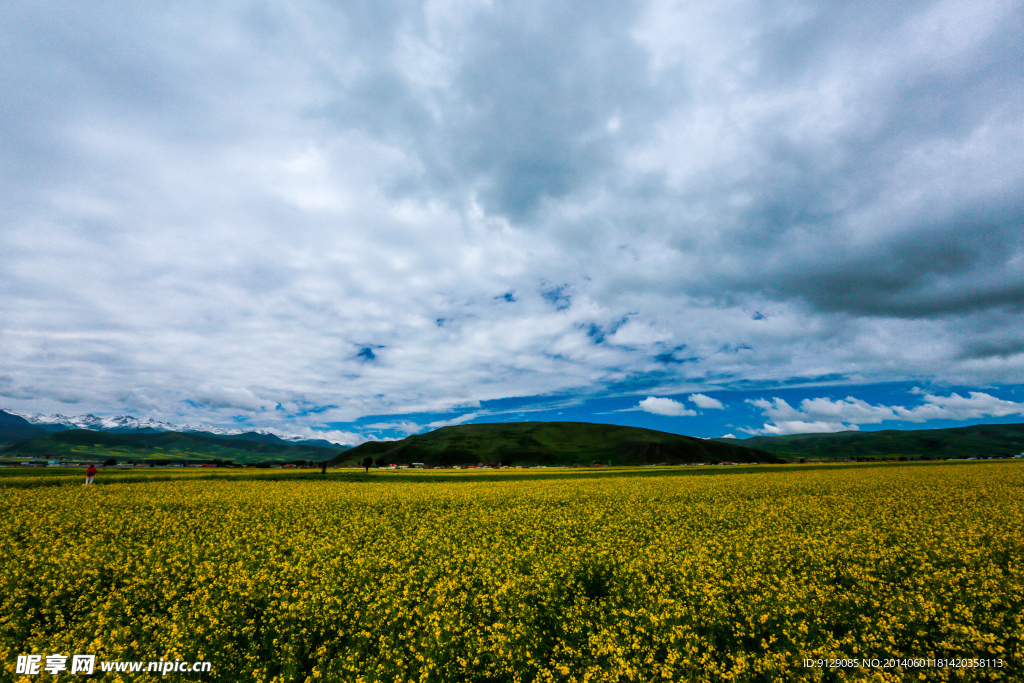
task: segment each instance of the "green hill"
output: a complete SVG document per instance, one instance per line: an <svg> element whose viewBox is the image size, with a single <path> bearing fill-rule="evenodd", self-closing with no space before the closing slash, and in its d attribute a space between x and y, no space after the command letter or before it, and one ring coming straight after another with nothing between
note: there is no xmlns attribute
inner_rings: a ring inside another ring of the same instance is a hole
<svg viewBox="0 0 1024 683"><path fill-rule="evenodd" d="M765 451L646 429L605 424L566 422L522 422L473 424L444 427L428 433L411 436L399 441L369 442L342 453L333 461L340 463L359 463L366 457L394 464L422 463L435 466L471 464L556 465L634 465L733 462L779 462L776 458Z"/></svg>
<svg viewBox="0 0 1024 683"><path fill-rule="evenodd" d="M989 424L952 428L920 430L887 430L867 432L852 431L824 434L798 434L779 436L761 436L744 439L716 439L720 443L761 449L790 460L798 458L821 459L896 458L961 458L1017 455L1024 450L1024 424Z"/></svg>
<svg viewBox="0 0 1024 683"><path fill-rule="evenodd" d="M105 459L157 461L194 460L219 460L240 463L269 462L285 462L302 460L323 461L336 456L344 447L323 448L318 446L271 442L248 439L235 439L200 434L176 432L142 433L112 433L78 429L48 434L2 449L0 456L75 459Z"/></svg>

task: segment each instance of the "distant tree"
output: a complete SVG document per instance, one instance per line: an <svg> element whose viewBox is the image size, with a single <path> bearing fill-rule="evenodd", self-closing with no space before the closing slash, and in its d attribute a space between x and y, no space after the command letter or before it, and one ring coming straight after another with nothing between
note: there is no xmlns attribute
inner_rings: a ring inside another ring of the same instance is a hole
<svg viewBox="0 0 1024 683"><path fill-rule="evenodd" d="M109 458L103 462L104 467L105 466L116 466L118 461L114 458Z"/></svg>
<svg viewBox="0 0 1024 683"><path fill-rule="evenodd" d="M320 464L321 469L321 473L324 474L326 473L326 469L328 465L328 461L322 461Z"/></svg>
<svg viewBox="0 0 1024 683"><path fill-rule="evenodd" d="M378 468L384 467L387 465L387 461L382 457L375 459L375 466Z"/></svg>
<svg viewBox="0 0 1024 683"><path fill-rule="evenodd" d="M370 456L366 456L362 462L367 474L369 469L373 464L373 460Z"/></svg>

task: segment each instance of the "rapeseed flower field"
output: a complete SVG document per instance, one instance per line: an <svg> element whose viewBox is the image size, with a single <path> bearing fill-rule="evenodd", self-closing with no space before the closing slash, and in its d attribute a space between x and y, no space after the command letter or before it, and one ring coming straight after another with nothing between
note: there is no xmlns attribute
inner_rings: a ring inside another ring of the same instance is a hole
<svg viewBox="0 0 1024 683"><path fill-rule="evenodd" d="M322 681L516 682L695 681L1024 681L1024 462L875 466L720 468L604 472L599 476L558 477L535 473L437 475L428 481L398 473L373 472L360 481L344 476L160 478L82 485L18 486L17 478L0 479L0 653L4 680L180 680L283 683ZM201 660L213 663L210 673L17 674L14 662L25 653L91 653L104 660Z"/></svg>

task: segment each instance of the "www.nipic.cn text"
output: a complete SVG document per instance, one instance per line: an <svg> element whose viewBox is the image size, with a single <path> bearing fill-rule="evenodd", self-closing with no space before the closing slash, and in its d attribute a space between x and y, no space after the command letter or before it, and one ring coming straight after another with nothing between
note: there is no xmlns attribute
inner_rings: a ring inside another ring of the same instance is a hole
<svg viewBox="0 0 1024 683"><path fill-rule="evenodd" d="M70 673L90 675L97 672L158 673L165 676L169 673L204 673L211 672L211 662L174 660L142 661L97 661L96 655L70 655L56 654L48 655L32 654L30 655L18 655L15 673L29 675Z"/></svg>

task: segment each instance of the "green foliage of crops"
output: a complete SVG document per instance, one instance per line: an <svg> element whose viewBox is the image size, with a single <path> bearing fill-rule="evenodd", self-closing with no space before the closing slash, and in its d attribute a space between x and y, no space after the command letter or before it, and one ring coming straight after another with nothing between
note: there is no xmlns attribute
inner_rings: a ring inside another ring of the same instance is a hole
<svg viewBox="0 0 1024 683"><path fill-rule="evenodd" d="M92 653L105 660L189 659L213 662L211 674L171 674L183 681L715 681L866 680L1020 680L1024 665L1024 462L871 467L713 469L719 476L611 472L592 477L438 474L423 480L382 472L354 480L338 475L178 477L90 486L4 487L0 523L0 652L7 677L13 678L16 655L26 653ZM1003 668L806 669L803 658L967 657L1003 660ZM99 674L82 680L157 680L144 674Z"/></svg>

